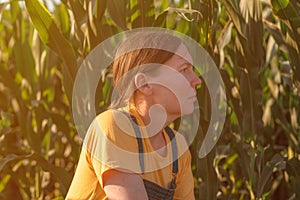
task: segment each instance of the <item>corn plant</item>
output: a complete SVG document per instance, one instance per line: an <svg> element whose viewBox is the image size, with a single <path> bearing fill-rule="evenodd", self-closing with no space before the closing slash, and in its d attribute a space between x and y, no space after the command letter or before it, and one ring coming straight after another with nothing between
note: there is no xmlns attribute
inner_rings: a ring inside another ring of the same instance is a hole
<svg viewBox="0 0 300 200"><path fill-rule="evenodd" d="M24 2L12 1L0 4L0 160L0 199L63 199L68 189L78 161L81 143L72 118L72 90L77 71L81 63L96 46L107 38L123 31L141 27L161 27L178 31L191 37L206 49L217 65L225 83L229 107L222 135L214 149L203 159L198 159L198 152L210 120L210 96L204 83L198 94L201 115L198 134L191 147L196 199L300 199L299 129L300 59L299 53L300 47L300 3L296 0L176 0L67 0L55 1L24 0ZM96 97L96 109L99 114L108 107L112 85L109 76L99 81Z"/></svg>

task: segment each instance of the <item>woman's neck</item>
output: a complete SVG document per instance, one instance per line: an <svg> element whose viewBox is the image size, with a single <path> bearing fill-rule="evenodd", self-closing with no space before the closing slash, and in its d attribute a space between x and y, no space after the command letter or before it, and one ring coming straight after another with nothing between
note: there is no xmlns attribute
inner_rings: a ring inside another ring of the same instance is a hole
<svg viewBox="0 0 300 200"><path fill-rule="evenodd" d="M167 114L163 108L159 106L155 105L151 105L151 107L144 102L138 102L140 103L136 103L134 109L141 118L143 122L146 127L149 138L149 139L154 150L162 156L166 156L167 153L166 148L166 142L165 138L163 134L163 131L166 126L173 121Z"/></svg>

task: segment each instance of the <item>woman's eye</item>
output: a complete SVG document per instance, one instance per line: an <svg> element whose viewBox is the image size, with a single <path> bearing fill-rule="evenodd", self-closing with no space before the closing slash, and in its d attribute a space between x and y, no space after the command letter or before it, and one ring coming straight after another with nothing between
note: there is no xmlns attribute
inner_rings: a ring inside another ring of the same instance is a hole
<svg viewBox="0 0 300 200"><path fill-rule="evenodd" d="M183 67L181 71L185 73L186 72L188 72L189 68L189 67L190 66L187 65L183 66Z"/></svg>
<svg viewBox="0 0 300 200"><path fill-rule="evenodd" d="M184 67L182 71L185 73L189 72L189 71L191 68L191 66L188 66Z"/></svg>

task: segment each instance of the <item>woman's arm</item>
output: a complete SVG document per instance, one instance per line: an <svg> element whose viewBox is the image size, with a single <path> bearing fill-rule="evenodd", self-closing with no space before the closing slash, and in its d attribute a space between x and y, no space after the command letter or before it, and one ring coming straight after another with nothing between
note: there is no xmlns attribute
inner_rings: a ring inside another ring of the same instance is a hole
<svg viewBox="0 0 300 200"><path fill-rule="evenodd" d="M148 199L147 195L142 178L138 175L137 174L124 172L117 170L112 169L107 171L102 175L103 180L103 184L104 190L109 200L146 200Z"/></svg>

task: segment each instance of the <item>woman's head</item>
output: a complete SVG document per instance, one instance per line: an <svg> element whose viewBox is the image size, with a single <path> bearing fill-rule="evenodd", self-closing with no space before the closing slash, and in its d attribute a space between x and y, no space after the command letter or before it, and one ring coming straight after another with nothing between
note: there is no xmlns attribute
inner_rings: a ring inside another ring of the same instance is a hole
<svg viewBox="0 0 300 200"><path fill-rule="evenodd" d="M151 68L155 68L155 65L147 65L153 63L156 64L163 64L172 57L182 42L179 38L166 33L156 32L138 32L131 35L124 40L118 47L113 65L113 79L119 93L119 97L116 103L114 101L112 107L118 107L126 105L133 91L136 89L133 76L135 74L144 70L153 70ZM130 72L131 76L125 76ZM144 64L148 66L143 67Z"/></svg>
<svg viewBox="0 0 300 200"><path fill-rule="evenodd" d="M129 100L136 105L136 103L141 103L149 106L148 109L153 105L159 105L164 108L167 114L178 116L192 112L194 108L193 104L195 100L195 86L202 83L193 70L192 59L188 50L180 39L169 34L157 32L141 32L130 36L120 45L117 51L115 61L113 65L113 74L114 80L119 96L112 106L114 108L120 107L128 105ZM181 108L185 108L182 112L181 113Z"/></svg>

